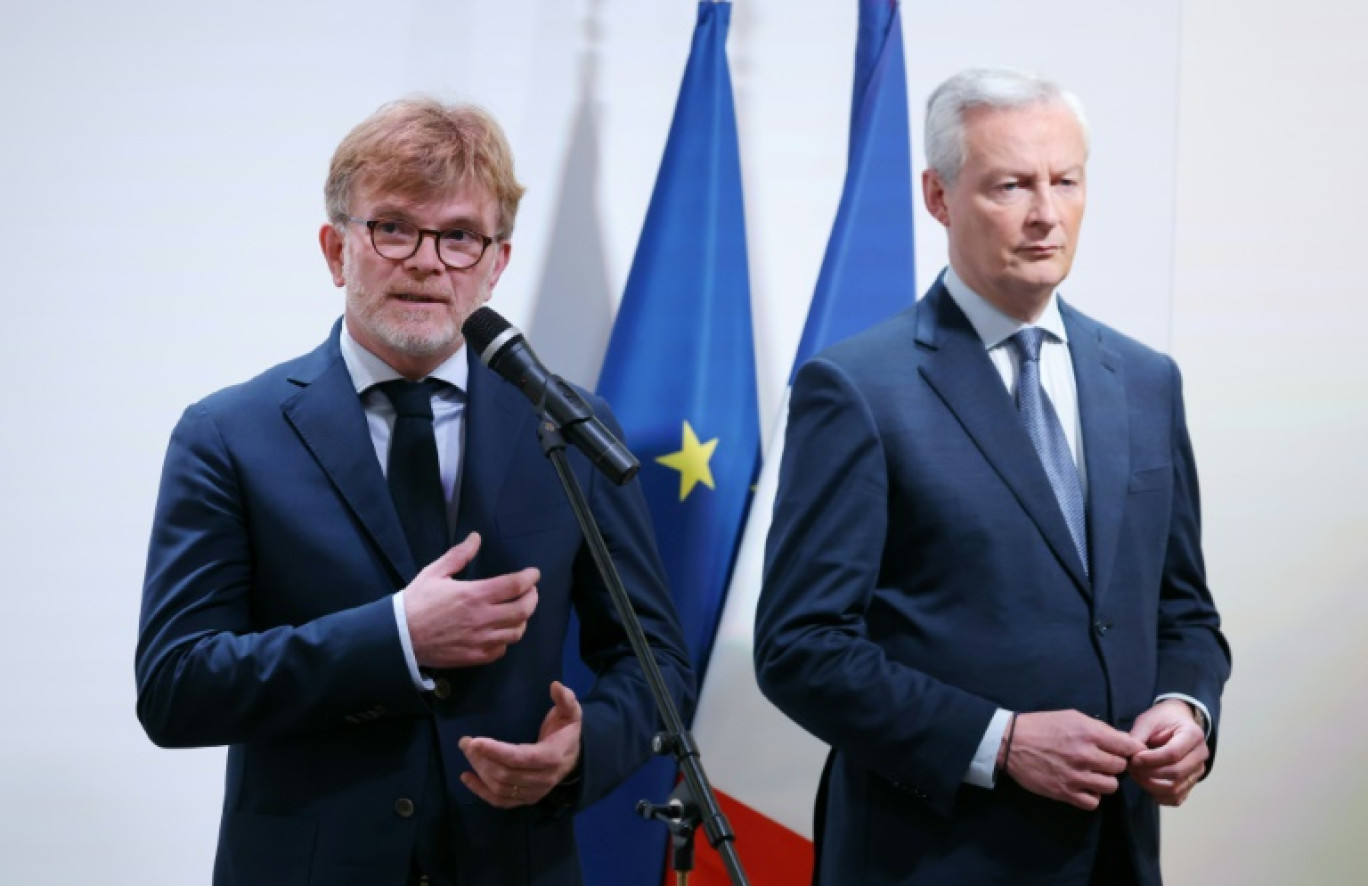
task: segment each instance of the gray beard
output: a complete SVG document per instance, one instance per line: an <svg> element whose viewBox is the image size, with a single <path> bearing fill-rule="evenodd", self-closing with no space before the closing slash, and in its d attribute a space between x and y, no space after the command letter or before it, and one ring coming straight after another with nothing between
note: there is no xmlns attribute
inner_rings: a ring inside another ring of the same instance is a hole
<svg viewBox="0 0 1368 886"><path fill-rule="evenodd" d="M387 317L381 316L379 310L372 313L362 313L363 321L389 348L409 356L423 358L435 356L448 352L461 333L455 326L424 331L391 323ZM349 302L352 298L352 284L348 283Z"/></svg>
<svg viewBox="0 0 1368 886"><path fill-rule="evenodd" d="M352 271L349 251L343 250L343 272L346 279L346 299L349 312L355 312L356 318L379 337L387 347L407 356L418 358L427 358L445 354L460 339L460 325L424 333L408 327L395 325L383 316L383 300L379 302L368 298L368 293L361 287Z"/></svg>

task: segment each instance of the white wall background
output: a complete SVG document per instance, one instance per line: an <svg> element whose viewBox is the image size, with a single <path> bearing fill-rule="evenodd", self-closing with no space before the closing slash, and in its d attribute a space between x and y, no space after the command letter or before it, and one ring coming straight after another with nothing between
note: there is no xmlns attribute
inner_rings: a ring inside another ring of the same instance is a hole
<svg viewBox="0 0 1368 886"><path fill-rule="evenodd" d="M317 344L341 306L315 247L326 163L340 136L383 101L416 90L483 102L506 124L529 192L496 303L564 374L592 381L653 184L696 13L690 0L464 0L136 5L54 0L0 7L0 296L5 433L0 438L0 515L5 611L0 628L0 883L207 883L221 795L221 750L162 752L147 742L133 716L132 654L146 538L166 434L186 403ZM1368 9L1347 0L1098 3L907 0L903 12L913 108L942 77L970 63L1030 66L1061 79L1083 97L1094 125L1090 209L1081 257L1066 291L1087 310L1178 356L1186 372L1190 418L1204 480L1209 568L1236 655L1217 772L1186 808L1165 817L1169 882L1358 884L1365 696L1365 566L1368 380L1355 333L1367 326L1365 252L1355 178L1368 146L1359 82ZM855 0L737 0L730 44L745 168L763 428L789 369L841 187L855 31ZM928 281L943 261L942 235L924 213L918 219L919 276ZM576 305L575 337L553 336L568 303Z"/></svg>

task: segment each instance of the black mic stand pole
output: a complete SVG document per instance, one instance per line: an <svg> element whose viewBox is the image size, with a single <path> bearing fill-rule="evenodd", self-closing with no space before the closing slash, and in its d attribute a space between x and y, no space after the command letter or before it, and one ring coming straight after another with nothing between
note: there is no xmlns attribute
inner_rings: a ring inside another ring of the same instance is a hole
<svg viewBox="0 0 1368 886"><path fill-rule="evenodd" d="M709 842L720 855L733 886L750 886L734 847L735 836L707 780L692 736L686 731L616 569L581 488L568 463L561 429L542 409L537 432L544 452L553 464L600 573L608 589L635 654L640 663L666 730L655 737L652 750L659 755L673 754L684 779L683 798L658 806L641 800L636 809L642 816L666 821L672 836L674 866L679 886L685 886L692 865L694 832L701 822Z"/></svg>

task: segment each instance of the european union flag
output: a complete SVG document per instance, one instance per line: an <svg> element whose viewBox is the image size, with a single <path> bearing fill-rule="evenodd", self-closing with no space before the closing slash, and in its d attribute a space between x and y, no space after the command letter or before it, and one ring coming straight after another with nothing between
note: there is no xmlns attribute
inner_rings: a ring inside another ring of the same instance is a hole
<svg viewBox="0 0 1368 886"><path fill-rule="evenodd" d="M706 680L701 689L695 736L712 762L708 772L737 836L737 850L754 886L782 886L809 881L812 873L811 810L827 748L774 708L762 695L755 681L752 659L754 616L762 579L764 543L769 528L783 448L788 395L784 396L738 557ZM912 304L915 298L910 141L901 19L897 0L860 0L848 161L845 183L793 370L816 353ZM700 848L692 881L700 886L723 886L730 881L716 853Z"/></svg>
<svg viewBox="0 0 1368 886"><path fill-rule="evenodd" d="M608 347L598 387L622 424L626 441L642 463L640 479L648 500L660 550L693 662L700 668L708 656L758 464L759 433L747 255L735 110L725 47L731 6L701 1L692 46L658 176ZM639 798L662 802L674 782L674 761L661 758L577 819L586 883L631 886L660 882L667 836L662 825L637 819L632 812Z"/></svg>

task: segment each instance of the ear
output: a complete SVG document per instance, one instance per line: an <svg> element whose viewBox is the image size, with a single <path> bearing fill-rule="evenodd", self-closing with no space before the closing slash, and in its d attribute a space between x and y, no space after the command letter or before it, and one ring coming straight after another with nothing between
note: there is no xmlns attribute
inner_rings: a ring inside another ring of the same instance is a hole
<svg viewBox="0 0 1368 886"><path fill-rule="evenodd" d="M922 174L922 179L924 203L929 213L948 229L950 225L950 217L947 198L947 188L936 172L932 169L925 169Z"/></svg>
<svg viewBox="0 0 1368 886"><path fill-rule="evenodd" d="M345 239L333 224L327 223L320 228L319 239L323 254L329 268L335 286L343 287L346 281L343 272L343 251L345 247Z"/></svg>
<svg viewBox="0 0 1368 886"><path fill-rule="evenodd" d="M488 290L492 292L508 263L511 255L511 242L501 241L496 244L496 251L493 265L488 282Z"/></svg>

